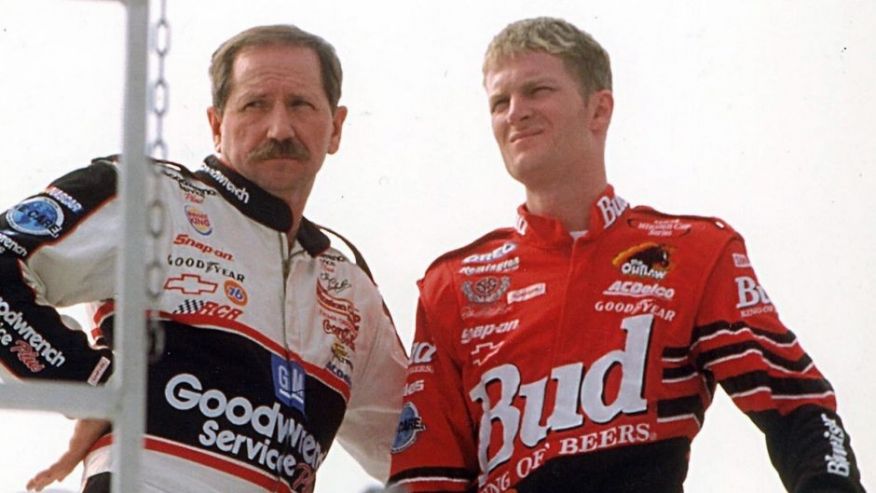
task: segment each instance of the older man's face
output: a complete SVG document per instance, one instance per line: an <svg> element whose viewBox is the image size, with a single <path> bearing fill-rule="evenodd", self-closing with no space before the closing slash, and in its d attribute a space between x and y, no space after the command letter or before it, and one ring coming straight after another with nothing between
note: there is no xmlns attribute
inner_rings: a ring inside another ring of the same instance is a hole
<svg viewBox="0 0 876 493"><path fill-rule="evenodd" d="M347 108L341 107L333 112L322 84L320 64L317 54L311 48L277 45L247 47L236 56L232 73L231 90L224 110L220 115L214 107L208 110L215 146L223 162L273 195L285 199L297 190L309 190L327 154L333 154L338 148Z"/></svg>

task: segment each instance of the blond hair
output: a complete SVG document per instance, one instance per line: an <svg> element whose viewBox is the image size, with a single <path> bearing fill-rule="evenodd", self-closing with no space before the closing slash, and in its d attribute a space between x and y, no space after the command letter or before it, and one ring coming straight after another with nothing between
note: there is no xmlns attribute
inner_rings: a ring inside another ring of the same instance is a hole
<svg viewBox="0 0 876 493"><path fill-rule="evenodd" d="M567 21L557 18L539 17L517 21L508 25L493 38L486 51L483 68L484 74L503 60L527 52L544 52L561 58L571 74L579 80L583 95L587 96L599 90L612 88L611 68L608 54L594 38Z"/></svg>

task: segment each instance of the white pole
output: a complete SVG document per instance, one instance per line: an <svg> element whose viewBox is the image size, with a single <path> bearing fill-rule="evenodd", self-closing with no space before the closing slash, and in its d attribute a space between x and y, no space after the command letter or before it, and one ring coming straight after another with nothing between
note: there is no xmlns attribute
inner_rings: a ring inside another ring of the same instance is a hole
<svg viewBox="0 0 876 493"><path fill-rule="evenodd" d="M118 396L115 409L113 454L119 470L113 475L112 492L137 492L141 479L141 461L146 404L146 266L147 210L146 191L151 189L148 180L153 178L146 168L146 157L149 6L149 0L127 0L127 51L124 118L123 157L119 177L119 188L122 213L122 233L118 252L115 336L117 341L113 384Z"/></svg>

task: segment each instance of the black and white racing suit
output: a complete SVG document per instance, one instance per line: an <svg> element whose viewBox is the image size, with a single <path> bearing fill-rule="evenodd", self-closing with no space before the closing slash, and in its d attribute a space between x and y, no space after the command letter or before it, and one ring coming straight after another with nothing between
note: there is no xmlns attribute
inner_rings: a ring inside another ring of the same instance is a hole
<svg viewBox="0 0 876 493"><path fill-rule="evenodd" d="M164 267L163 291L158 305L165 338L161 358L149 366L147 422L142 492L221 492L308 491L335 437L374 476L384 480L388 474L390 444L399 412L406 357L379 292L366 272L335 249L320 228L304 219L291 249L286 235L293 220L286 204L209 156L195 174L176 164L161 162L158 193L165 207L165 224L158 247ZM87 381L95 385L108 379L112 355L108 348L88 344L83 333L67 326L54 307L113 298L114 268L120 227L115 158L102 158L59 179L38 194L19 203L0 217L0 362L8 377ZM86 459L86 477L112 470L108 435L96 443ZM112 316L104 318L104 330L110 327Z"/></svg>

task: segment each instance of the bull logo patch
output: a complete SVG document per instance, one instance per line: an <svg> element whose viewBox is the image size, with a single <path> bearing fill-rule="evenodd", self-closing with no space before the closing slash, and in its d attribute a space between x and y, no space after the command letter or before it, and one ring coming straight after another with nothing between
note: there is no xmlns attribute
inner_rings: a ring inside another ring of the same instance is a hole
<svg viewBox="0 0 876 493"><path fill-rule="evenodd" d="M629 248L621 252L612 259L612 265L620 269L621 273L628 276L647 278L659 280L663 280L673 267L670 248L668 246L651 242L647 242Z"/></svg>

